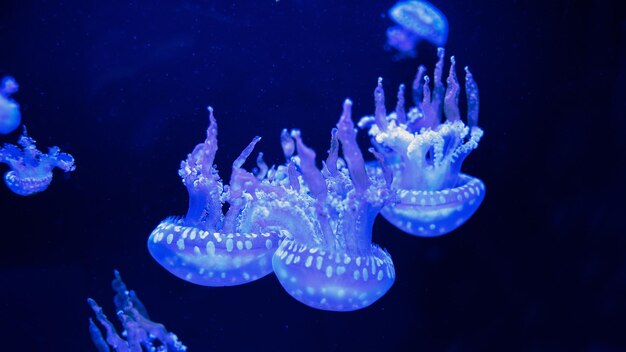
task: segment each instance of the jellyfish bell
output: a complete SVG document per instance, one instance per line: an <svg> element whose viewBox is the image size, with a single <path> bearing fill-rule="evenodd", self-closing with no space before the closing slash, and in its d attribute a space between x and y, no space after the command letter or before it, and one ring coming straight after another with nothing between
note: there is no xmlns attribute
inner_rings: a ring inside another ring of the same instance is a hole
<svg viewBox="0 0 626 352"><path fill-rule="evenodd" d="M397 2L388 12L389 16L397 25L387 30L387 44L407 56L414 56L414 48L420 40L425 40L437 46L444 46L447 40L448 32L448 23L444 14L433 5L426 1L414 0Z"/></svg>
<svg viewBox="0 0 626 352"><path fill-rule="evenodd" d="M389 16L399 25L437 46L442 46L446 43L448 31L448 23L444 14L433 5L426 1L412 0L408 1L399 2L389 10Z"/></svg>
<svg viewBox="0 0 626 352"><path fill-rule="evenodd" d="M394 26L388 28L386 33L387 37L387 45L391 48L395 49L405 57L415 57L416 55L415 49L416 43L418 39L417 35L412 32L406 30L400 26Z"/></svg>
<svg viewBox="0 0 626 352"><path fill-rule="evenodd" d="M18 91L19 87L19 85L15 79L16 78L14 78L10 76L5 76L0 83L0 95L7 96L12 94Z"/></svg>
<svg viewBox="0 0 626 352"><path fill-rule="evenodd" d="M19 125L21 121L21 116L19 104L9 96L18 91L19 86L13 77L8 76L3 78L0 84L0 134L7 134L15 130Z"/></svg>

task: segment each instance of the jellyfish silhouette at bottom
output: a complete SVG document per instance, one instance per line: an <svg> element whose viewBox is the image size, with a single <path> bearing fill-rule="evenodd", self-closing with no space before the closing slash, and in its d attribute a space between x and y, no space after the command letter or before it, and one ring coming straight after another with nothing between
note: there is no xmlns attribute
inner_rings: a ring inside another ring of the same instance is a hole
<svg viewBox="0 0 626 352"><path fill-rule="evenodd" d="M300 219L286 219L300 224L299 228L281 243L272 260L275 273L281 284L290 295L302 303L314 308L332 311L350 311L367 307L380 298L389 290L395 279L395 270L390 254L372 242L372 228L374 220L382 206L393 197L389 189L390 179L376 175L370 177L366 172L363 158L356 141L356 131L351 120L351 102L346 100L340 120L332 132L331 147L322 172L315 166L315 152L304 144L298 130L292 131L291 136L296 140L297 154L293 159L290 175L292 188L298 195L299 199L291 200L293 207L302 209L304 216ZM339 141L341 143L344 159L338 157ZM283 140L283 146L290 145Z"/></svg>
<svg viewBox="0 0 626 352"><path fill-rule="evenodd" d="M19 195L26 196L44 191L48 187L52 180L53 176L52 170L56 167L68 172L75 170L74 159L70 154L65 153L61 153L58 147L50 147L47 154L43 153L36 148L36 141L27 135L26 126L23 133L19 138L18 143L21 147L10 144L5 144L0 150L0 163L5 163L10 166L11 170L6 173L4 177L5 183L10 190Z"/></svg>
<svg viewBox="0 0 626 352"><path fill-rule="evenodd" d="M417 106L406 112L404 106L404 86L400 86L396 110L387 116L384 104L384 93L380 77L375 93L376 110L374 116L365 116L359 123L360 127L369 129L373 145L384 155L389 168L393 170L393 188L399 191L400 203L384 207L381 212L386 219L400 229L410 234L429 237L443 235L457 228L473 215L485 197L485 185L480 179L461 173L462 163L472 150L476 148L483 134L482 129L477 126L479 103L477 86L467 66L465 87L468 102L467 127L461 120L458 105L460 88L455 71L455 59L451 56L451 64L446 89L441 81L444 51L441 47L438 51L439 58L434 71L434 84L432 93L429 86L430 78L424 75L426 69L420 65L413 87L413 97ZM383 172L376 164L367 169L372 173ZM446 118L445 122L441 121L442 111Z"/></svg>
<svg viewBox="0 0 626 352"><path fill-rule="evenodd" d="M213 108L209 108L210 123L205 141L197 145L180 167L179 174L189 193L189 207L186 215L182 218L172 217L163 220L152 232L148 240L148 249L155 260L171 273L184 280L204 286L229 286L247 283L258 279L272 272L271 257L284 235L284 231L270 225L264 226L263 220L255 221L259 214L268 211L263 207L280 197L272 192L281 192L281 188L263 179L266 175L267 168L261 158L257 159L260 168L264 170L261 174L255 175L241 168L260 138L256 136L233 163L230 184L224 185L213 162L217 149L217 125L213 113ZM224 203L228 203L228 210L224 215L222 209Z"/></svg>
<svg viewBox="0 0 626 352"><path fill-rule="evenodd" d="M112 347L115 352L140 352L144 351L163 352L185 352L187 348L174 333L167 331L163 325L150 320L147 311L133 290L128 290L121 278L119 272L115 271L112 286L116 294L114 298L117 316L123 327L123 338L118 335L113 324L108 319L94 299L88 298L88 302L95 314L98 321L105 330L106 338L91 318L89 320L89 332L93 342L99 352L110 352Z"/></svg>
<svg viewBox="0 0 626 352"><path fill-rule="evenodd" d="M19 104L14 100L10 96L18 91L19 85L13 77L7 76L0 81L0 134L7 134L15 130L19 125L21 121L21 116Z"/></svg>

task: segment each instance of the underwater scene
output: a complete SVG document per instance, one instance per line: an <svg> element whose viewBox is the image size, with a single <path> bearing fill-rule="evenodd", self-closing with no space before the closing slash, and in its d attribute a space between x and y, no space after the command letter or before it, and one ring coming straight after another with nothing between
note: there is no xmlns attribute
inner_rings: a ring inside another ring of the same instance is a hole
<svg viewBox="0 0 626 352"><path fill-rule="evenodd" d="M0 351L608 351L626 351L626 233L621 220L626 210L626 105L626 18L617 1L350 1L263 0L245 1L7 1L0 3L0 283Z"/></svg>

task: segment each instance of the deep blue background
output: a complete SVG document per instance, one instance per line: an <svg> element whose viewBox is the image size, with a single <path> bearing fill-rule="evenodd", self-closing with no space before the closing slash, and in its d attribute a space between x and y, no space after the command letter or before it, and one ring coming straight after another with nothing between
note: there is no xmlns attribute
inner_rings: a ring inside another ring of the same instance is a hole
<svg viewBox="0 0 626 352"><path fill-rule="evenodd" d="M3 1L0 6L0 75L13 74L22 86L15 98L21 104L24 123L41 148L56 144L76 157L78 170L67 176L57 172L52 186L42 194L23 198L0 186L0 344L2 351L89 351L87 296L95 298L113 317L111 282L113 269L118 268L129 287L135 289L154 319L178 334L192 351L260 350L286 351L393 350L430 351L626 351L626 253L624 184L626 140L626 23L616 1L433 1L447 16L451 25L447 49L462 67L469 64L479 85L481 97L480 124L486 133L479 148L466 160L464 170L485 180L488 196L476 214L457 231L437 239L414 238L395 229L380 217L375 223L374 240L391 252L398 278L387 295L367 309L343 314L314 310L298 303L287 294L272 275L244 287L208 288L189 284L170 275L151 258L144 244L150 232L164 217L186 212L187 194L176 173L179 163L204 136L207 122L205 106L214 106L219 125L219 150L216 161L224 178L228 180L230 163L255 134L265 137L258 146L270 163L282 163L278 139L281 128L301 127L306 142L323 154L345 97L353 98L355 117L373 113L373 93L377 76L384 76L389 108L393 106L397 84L410 82L418 63L435 64L434 48L424 43L416 60L397 61L383 48L386 28L391 23L384 13L395 1L351 1L262 0L229 2L187 1ZM0 137L0 142L15 143L19 132Z"/></svg>

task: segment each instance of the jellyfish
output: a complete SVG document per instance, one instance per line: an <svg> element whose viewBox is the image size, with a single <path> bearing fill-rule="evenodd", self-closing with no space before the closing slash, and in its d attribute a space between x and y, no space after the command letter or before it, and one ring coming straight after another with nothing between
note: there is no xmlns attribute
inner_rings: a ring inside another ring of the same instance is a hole
<svg viewBox="0 0 626 352"><path fill-rule="evenodd" d="M113 324L108 319L94 299L88 298L88 303L94 312L98 321L102 326L106 334L106 339L100 329L90 317L89 321L89 332L93 342L99 352L107 352L111 351L110 347L119 352L163 351L178 352L185 352L187 348L174 333L167 331L163 325L150 320L147 311L133 290L128 290L117 270L113 273L115 277L112 283L112 287L116 293L114 299L118 319L122 322L124 339L118 335Z"/></svg>
<svg viewBox="0 0 626 352"><path fill-rule="evenodd" d="M18 91L19 85L13 77L7 76L0 81L0 134L7 134L15 130L19 125L21 120L21 116L19 104L9 96Z"/></svg>
<svg viewBox="0 0 626 352"><path fill-rule="evenodd" d="M360 128L368 128L374 145L379 152L385 156L386 163L393 173L392 187L398 191L399 203L382 208L381 214L390 222L403 231L416 236L439 236L453 231L471 217L478 208L485 196L485 185L481 180L461 172L462 163L472 150L476 149L484 132L478 125L479 96L478 87L466 66L465 87L467 102L467 126L461 119L458 104L460 89L455 70L455 60L452 56L446 88L441 81L443 68L444 48L438 48L438 60L434 72L434 84L431 92L430 78L424 74L426 69L420 65L413 86L413 96L416 106L406 112L404 106L404 85L400 86L396 110L387 116L384 104L384 94L381 77L375 90L375 115L362 118L359 123ZM385 171L376 164L371 164L367 170L373 174ZM446 120L442 122L442 112Z"/></svg>
<svg viewBox="0 0 626 352"><path fill-rule="evenodd" d="M26 127L24 126L23 133L19 138L18 143L21 147L10 144L5 144L0 150L0 163L8 164L11 170L6 173L4 177L5 183L10 190L19 195L26 196L41 192L47 189L53 178L52 170L56 167L66 172L75 171L74 158L69 154L60 152L58 146L50 147L47 154L43 153L36 148L36 141L27 135Z"/></svg>
<svg viewBox="0 0 626 352"><path fill-rule="evenodd" d="M264 179L267 175L267 167L262 160L262 154L257 160L260 171L255 175L245 170L242 166L253 150L260 137L255 137L233 163L230 184L224 185L213 162L217 149L217 124L213 114L213 109L209 107L209 123L206 140L195 147L185 160L181 162L179 174L189 193L189 204L187 214L183 217L170 217L162 221L151 233L148 240L148 249L155 260L167 270L179 278L199 285L210 286L229 286L247 283L263 277L272 272L271 257L285 234L281 229L274 226L271 217L261 215L273 204L280 203L281 188ZM226 202L229 208L224 215L222 210Z"/></svg>
<svg viewBox="0 0 626 352"><path fill-rule="evenodd" d="M351 119L351 100L345 100L343 107L343 112L336 128L332 130L330 151L321 172L315 164L315 152L305 145L298 130L291 131L291 136L295 141L297 152L289 165L290 191L285 198L291 203L293 208L300 209L303 216L284 220L299 223L298 229L290 231L290 236L284 239L275 253L272 260L274 271L283 288L295 299L308 306L318 309L332 311L352 311L367 307L379 299L390 289L395 279L395 270L391 257L387 251L372 243L372 225L379 211L392 197L389 187L390 178L379 175L367 175L364 160L356 141L356 131ZM283 132L283 148L293 148L293 141L289 141ZM338 157L339 141L343 152L344 159Z"/></svg>
<svg viewBox="0 0 626 352"><path fill-rule="evenodd" d="M407 0L396 3L388 12L389 16L397 25L387 29L387 44L398 51L401 57L416 57L415 48L420 40L425 40L439 47L445 45L448 33L448 23L446 18L442 12L433 5L426 1L416 0Z"/></svg>

